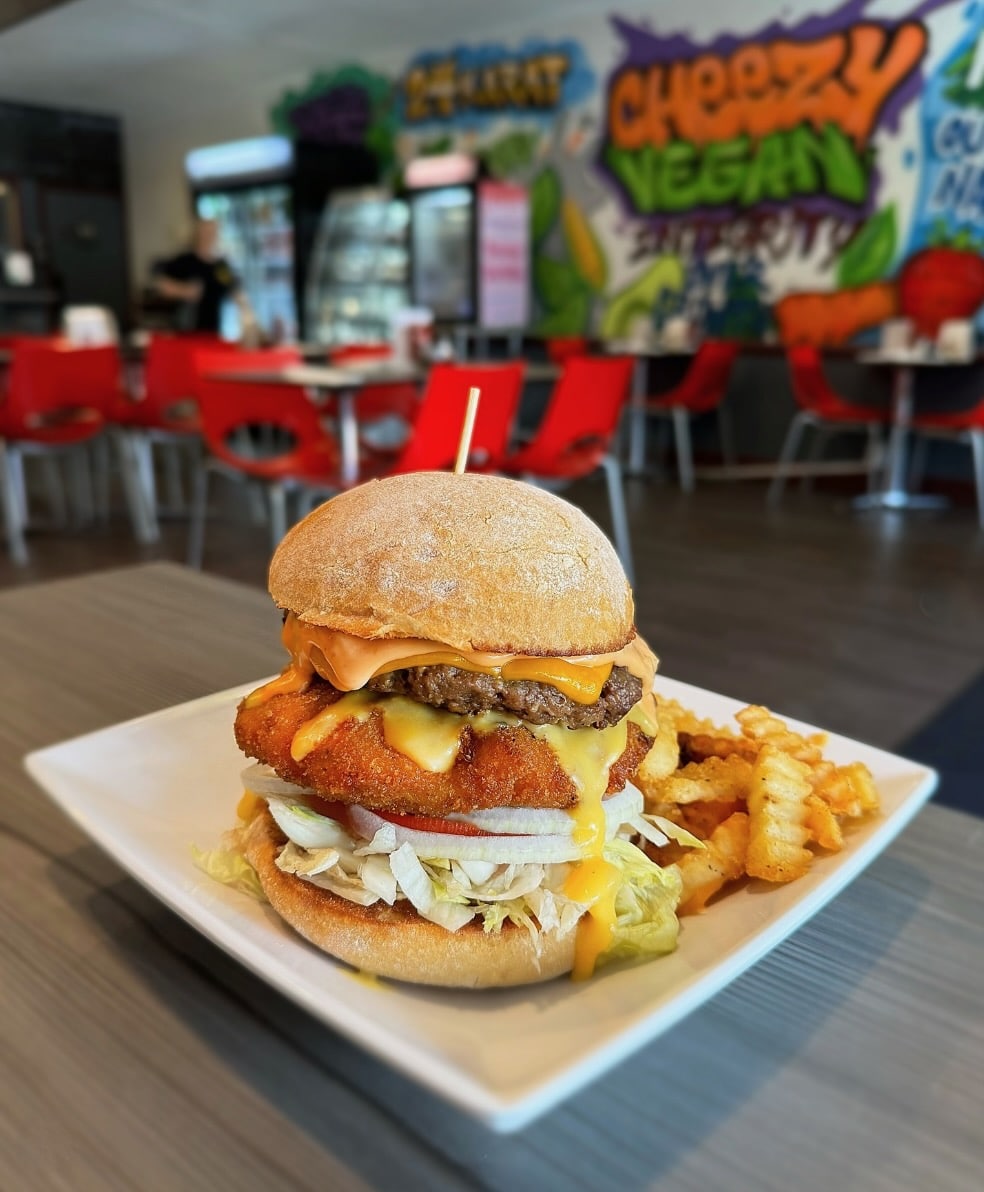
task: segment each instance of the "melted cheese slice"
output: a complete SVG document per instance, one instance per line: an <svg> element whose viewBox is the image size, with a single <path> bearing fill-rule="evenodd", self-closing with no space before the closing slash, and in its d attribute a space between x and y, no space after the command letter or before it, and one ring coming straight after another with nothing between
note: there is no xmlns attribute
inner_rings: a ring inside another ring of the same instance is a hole
<svg viewBox="0 0 984 1192"><path fill-rule="evenodd" d="M398 669L429 665L450 665L465 670L499 676L507 680L529 680L549 684L582 705L596 702L614 666L623 666L642 681L644 691L650 691L657 661L643 640L637 636L617 653L562 658L551 656L534 657L456 650L444 644L423 639L363 639L340 631L307 624L291 613L286 618L281 638L292 659L280 676L247 696L246 707L255 707L278 695L304 691L317 673L340 691L351 692L364 687L371 678Z"/></svg>

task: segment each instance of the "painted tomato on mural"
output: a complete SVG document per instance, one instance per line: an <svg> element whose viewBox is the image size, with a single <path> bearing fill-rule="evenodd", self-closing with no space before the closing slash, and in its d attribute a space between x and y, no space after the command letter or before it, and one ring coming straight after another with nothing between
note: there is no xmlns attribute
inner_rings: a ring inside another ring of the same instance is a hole
<svg viewBox="0 0 984 1192"><path fill-rule="evenodd" d="M912 320L917 335L928 338L935 338L943 322L952 319L971 319L984 303L984 260L979 252L947 247L930 247L911 256L902 268L898 281L900 313Z"/></svg>

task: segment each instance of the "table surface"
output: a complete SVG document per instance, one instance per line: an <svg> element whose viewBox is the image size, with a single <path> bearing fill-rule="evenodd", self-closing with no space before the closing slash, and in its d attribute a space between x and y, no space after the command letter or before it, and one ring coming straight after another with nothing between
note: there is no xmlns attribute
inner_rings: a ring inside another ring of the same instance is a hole
<svg viewBox="0 0 984 1192"><path fill-rule="evenodd" d="M896 349L875 348L859 351L856 358L857 362L864 365L898 367L938 367L961 368L984 363L984 352L976 352L967 358L959 359L949 359L932 352L926 352L902 348Z"/></svg>
<svg viewBox="0 0 984 1192"><path fill-rule="evenodd" d="M267 674L281 665L277 612L264 593L166 564L153 564L0 593L1 686L0 751L0 1056L0 1188L306 1189L425 1188L728 1189L969 1189L977 1186L984 1155L979 1109L984 1102L984 885L979 878L984 822L932 805L863 877L769 957L669 1033L519 1135L498 1137L404 1080L264 986L145 893L40 794L19 765L26 751Z"/></svg>

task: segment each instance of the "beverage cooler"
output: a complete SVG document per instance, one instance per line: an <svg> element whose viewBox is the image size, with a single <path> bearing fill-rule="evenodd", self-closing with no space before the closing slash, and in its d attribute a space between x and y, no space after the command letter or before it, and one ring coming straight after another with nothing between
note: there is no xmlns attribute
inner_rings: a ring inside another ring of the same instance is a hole
<svg viewBox="0 0 984 1192"><path fill-rule="evenodd" d="M377 187L338 192L325 208L308 271L305 306L307 339L328 346L388 341L391 337L394 317L409 302L408 251L408 204Z"/></svg>
<svg viewBox="0 0 984 1192"><path fill-rule="evenodd" d="M372 153L358 146L326 147L270 136L195 149L186 157L186 167L196 215L219 221L221 250L241 282L263 335L274 341L297 339L304 334L302 298L306 287L307 267L321 216L330 195L338 189L375 182L379 168ZM238 333L238 312L231 302L223 313L223 333L234 339Z"/></svg>
<svg viewBox="0 0 984 1192"><path fill-rule="evenodd" d="M429 308L438 322L473 324L486 329L526 327L530 311L529 197L524 187L478 178L478 162L462 155L416 159L407 166L406 183L410 213L410 294L412 305Z"/></svg>

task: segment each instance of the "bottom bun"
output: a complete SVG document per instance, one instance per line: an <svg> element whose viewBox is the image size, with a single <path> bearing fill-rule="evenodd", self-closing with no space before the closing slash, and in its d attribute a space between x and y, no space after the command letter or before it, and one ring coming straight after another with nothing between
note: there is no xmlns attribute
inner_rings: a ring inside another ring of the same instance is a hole
<svg viewBox="0 0 984 1192"><path fill-rule="evenodd" d="M559 937L556 933L541 933L538 953L527 930L507 921L498 933L486 933L479 919L453 933L421 917L405 899L391 907L383 902L367 907L348 901L301 878L280 871L275 862L286 839L265 807L250 823L245 834L245 855L255 870L272 908L309 942L362 971L403 981L438 986L479 988L513 986L544 981L572 971L576 930Z"/></svg>

